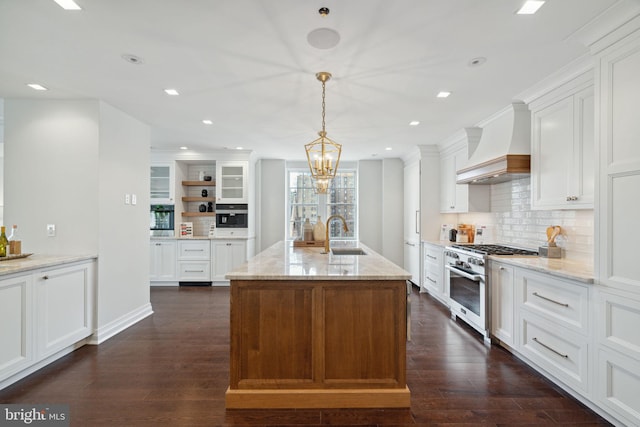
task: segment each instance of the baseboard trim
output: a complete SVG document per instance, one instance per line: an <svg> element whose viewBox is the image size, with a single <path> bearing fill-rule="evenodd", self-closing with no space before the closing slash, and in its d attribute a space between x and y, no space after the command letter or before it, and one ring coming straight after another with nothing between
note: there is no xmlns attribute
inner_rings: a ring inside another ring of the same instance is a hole
<svg viewBox="0 0 640 427"><path fill-rule="evenodd" d="M97 329L87 343L93 345L98 345L102 343L145 318L153 314L151 303L147 303L142 306L132 311Z"/></svg>

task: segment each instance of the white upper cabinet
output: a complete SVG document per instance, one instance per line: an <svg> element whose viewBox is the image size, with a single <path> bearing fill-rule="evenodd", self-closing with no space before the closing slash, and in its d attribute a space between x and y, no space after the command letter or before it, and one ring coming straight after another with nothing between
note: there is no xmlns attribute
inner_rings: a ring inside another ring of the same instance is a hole
<svg viewBox="0 0 640 427"><path fill-rule="evenodd" d="M595 179L594 158L594 106L593 73L590 71L559 87L530 104L532 117L532 145L531 168L532 209L592 209L594 201L594 183Z"/></svg>
<svg viewBox="0 0 640 427"><path fill-rule="evenodd" d="M150 168L150 200L151 204L173 204L175 199L175 172L173 164L152 164Z"/></svg>
<svg viewBox="0 0 640 427"><path fill-rule="evenodd" d="M462 140L458 141L444 149L441 153L440 168L440 213L490 212L490 185L482 185L457 184L457 171L467 166L468 159L477 145L480 138L480 129L476 133L476 128L467 129L467 134Z"/></svg>
<svg viewBox="0 0 640 427"><path fill-rule="evenodd" d="M248 171L248 162L242 161L218 161L216 164L216 192L217 194L216 203L248 203L248 189L247 185Z"/></svg>

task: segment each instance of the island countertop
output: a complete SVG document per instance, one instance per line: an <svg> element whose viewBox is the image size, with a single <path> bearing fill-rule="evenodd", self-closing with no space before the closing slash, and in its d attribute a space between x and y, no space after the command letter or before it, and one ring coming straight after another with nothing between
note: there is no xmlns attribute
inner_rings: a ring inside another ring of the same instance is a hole
<svg viewBox="0 0 640 427"><path fill-rule="evenodd" d="M323 254L323 247L294 247L292 242L280 241L256 255L244 264L227 273L226 278L232 280L407 280L411 277L408 272L369 248L361 244L356 245L365 251L367 255L343 255ZM343 242L335 242L336 247Z"/></svg>
<svg viewBox="0 0 640 427"><path fill-rule="evenodd" d="M97 258L97 255L52 255L36 254L28 257L8 260L3 260L0 264L0 277L16 273L21 273L33 270L59 266L65 264Z"/></svg>

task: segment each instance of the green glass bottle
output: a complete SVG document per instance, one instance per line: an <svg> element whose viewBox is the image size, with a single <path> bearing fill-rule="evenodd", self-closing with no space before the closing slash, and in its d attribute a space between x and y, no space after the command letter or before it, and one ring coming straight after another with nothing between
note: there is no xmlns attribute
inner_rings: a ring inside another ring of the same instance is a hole
<svg viewBox="0 0 640 427"><path fill-rule="evenodd" d="M6 257L8 252L9 244L8 240L5 233L5 226L1 226L0 229L1 230L0 235L0 257Z"/></svg>

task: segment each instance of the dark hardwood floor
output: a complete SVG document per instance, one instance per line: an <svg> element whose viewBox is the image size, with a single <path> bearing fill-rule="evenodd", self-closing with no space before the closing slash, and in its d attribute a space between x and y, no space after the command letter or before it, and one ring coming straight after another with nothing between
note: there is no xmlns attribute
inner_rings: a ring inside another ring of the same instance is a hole
<svg viewBox="0 0 640 427"><path fill-rule="evenodd" d="M0 392L0 403L52 403L70 404L71 426L205 426L228 425L339 425L518 426L602 426L610 424L569 396L498 346L486 347L478 334L458 322L451 321L447 310L428 295L415 292L412 296L412 341L407 344L408 383L412 396L411 409L350 410L272 410L266 411L224 410L224 394L228 384L229 352L229 288L184 287L180 288L153 288L150 294L155 314L98 346L86 346Z"/></svg>

